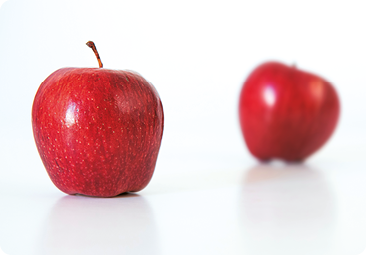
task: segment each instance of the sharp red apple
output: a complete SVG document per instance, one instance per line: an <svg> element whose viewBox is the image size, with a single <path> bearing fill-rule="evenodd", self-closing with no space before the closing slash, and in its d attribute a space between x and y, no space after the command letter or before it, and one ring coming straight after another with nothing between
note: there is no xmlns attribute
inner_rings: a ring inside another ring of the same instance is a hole
<svg viewBox="0 0 366 255"><path fill-rule="evenodd" d="M340 113L340 105L337 93L332 84L317 75L302 71L293 66L288 66L275 62L267 62L257 67L249 76L243 85L239 100L239 118L245 141L250 152L260 160L281 159L288 161L302 161L321 147L329 138L335 129Z"/></svg>
<svg viewBox="0 0 366 255"><path fill-rule="evenodd" d="M135 192L144 188L149 182L153 174L162 138L164 122L163 107L159 96L154 86L138 74L131 71L104 69L95 47L91 41L86 44L96 53L100 68L62 68L51 74L40 86L34 99L32 110L32 120L33 132L38 151L49 176L55 185L62 191L68 194L81 194L100 197L111 197L126 192Z"/></svg>

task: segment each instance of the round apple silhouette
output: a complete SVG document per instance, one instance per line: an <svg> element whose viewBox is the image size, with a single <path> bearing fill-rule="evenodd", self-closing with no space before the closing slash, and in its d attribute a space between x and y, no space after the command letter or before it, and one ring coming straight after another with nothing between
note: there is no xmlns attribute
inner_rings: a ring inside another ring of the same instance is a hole
<svg viewBox="0 0 366 255"><path fill-rule="evenodd" d="M147 185L152 177L154 171L163 133L164 117L162 104L159 96L154 86L137 73L130 71L104 69L98 53L93 42L88 42L87 45L92 48L99 62L99 68L62 68L51 74L40 86L35 96L32 109L32 122L33 132L38 151L48 174L56 187L68 194L80 194L101 197L112 197L122 193L139 191Z"/></svg>
<svg viewBox="0 0 366 255"><path fill-rule="evenodd" d="M340 105L337 93L331 83L316 75L298 69L294 66L289 66L276 62L267 62L257 67L249 76L243 85L239 100L239 116L241 128L249 151L260 160L266 161L277 158L287 161L302 161L321 147L329 138L335 129L340 113Z"/></svg>

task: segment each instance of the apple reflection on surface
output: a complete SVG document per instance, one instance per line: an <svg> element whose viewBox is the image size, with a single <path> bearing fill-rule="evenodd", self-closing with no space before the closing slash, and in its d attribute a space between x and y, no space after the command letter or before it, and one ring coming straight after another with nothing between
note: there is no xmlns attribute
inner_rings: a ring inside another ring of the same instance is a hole
<svg viewBox="0 0 366 255"><path fill-rule="evenodd" d="M279 165L263 164L250 169L246 174L240 202L240 210L246 251L253 255L271 254L292 255L321 255L330 254L332 235L335 223L334 200L325 180L321 173L304 165Z"/></svg>
<svg viewBox="0 0 366 255"><path fill-rule="evenodd" d="M105 199L80 196L66 196L59 200L52 209L48 218L41 240L38 254L69 255L95 255L106 254L110 255L119 254L158 254L157 236L155 223L152 211L148 203L142 196L128 194L113 198Z"/></svg>

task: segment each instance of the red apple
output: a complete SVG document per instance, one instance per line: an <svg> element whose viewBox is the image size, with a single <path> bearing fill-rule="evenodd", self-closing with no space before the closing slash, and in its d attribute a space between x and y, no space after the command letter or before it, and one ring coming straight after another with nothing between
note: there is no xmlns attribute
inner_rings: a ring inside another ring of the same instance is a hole
<svg viewBox="0 0 366 255"><path fill-rule="evenodd" d="M252 72L244 83L241 92L239 102L239 118L245 141L250 152L259 159L264 161L276 158L288 161L302 161L321 147L329 139L335 128L340 114L340 105L337 93L332 84L317 75L302 71L293 66L288 66L275 62L268 62L259 66Z"/></svg>
<svg viewBox="0 0 366 255"><path fill-rule="evenodd" d="M104 69L95 47L91 41L86 44L92 48L97 57L100 68L62 68L51 74L40 86L34 99L32 111L32 120L33 132L38 151L49 176L55 185L62 191L68 194L81 194L100 197L112 197L122 193L139 191L147 185L152 177L160 147L163 132L164 120L162 103L154 86L138 74L131 71Z"/></svg>

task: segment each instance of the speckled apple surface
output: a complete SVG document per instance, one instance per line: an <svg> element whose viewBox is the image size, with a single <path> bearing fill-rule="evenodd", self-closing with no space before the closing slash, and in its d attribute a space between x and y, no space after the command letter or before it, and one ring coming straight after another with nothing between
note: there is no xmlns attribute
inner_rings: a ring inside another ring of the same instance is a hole
<svg viewBox="0 0 366 255"><path fill-rule="evenodd" d="M254 156L262 160L268 160L277 158L289 161L302 161L316 151L329 139L337 124L340 111L340 105L337 93L331 83L316 75L298 69L294 66L289 66L276 62L267 62L257 67L244 82L239 101L239 115L242 131L249 150Z"/></svg>
<svg viewBox="0 0 366 255"><path fill-rule="evenodd" d="M114 70L99 68L63 68L52 73L40 86L34 99L32 111L32 124L35 141L41 158L51 180L60 190L68 194L80 194L101 197L111 197L126 192L135 192L144 188L149 182L153 174L162 138L164 122L164 116L161 100L154 86L136 73L129 71Z"/></svg>

